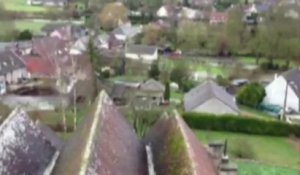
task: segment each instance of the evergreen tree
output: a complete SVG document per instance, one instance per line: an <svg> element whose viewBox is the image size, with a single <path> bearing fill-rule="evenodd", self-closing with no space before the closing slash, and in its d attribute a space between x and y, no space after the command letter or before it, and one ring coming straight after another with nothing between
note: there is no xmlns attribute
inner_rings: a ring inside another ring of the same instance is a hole
<svg viewBox="0 0 300 175"><path fill-rule="evenodd" d="M149 78L154 78L152 79L158 80L159 78L160 72L158 64L157 60L156 62L155 60L152 64L148 73Z"/></svg>
<svg viewBox="0 0 300 175"><path fill-rule="evenodd" d="M170 83L168 82L166 82L165 86L164 99L164 100L169 101L170 97Z"/></svg>

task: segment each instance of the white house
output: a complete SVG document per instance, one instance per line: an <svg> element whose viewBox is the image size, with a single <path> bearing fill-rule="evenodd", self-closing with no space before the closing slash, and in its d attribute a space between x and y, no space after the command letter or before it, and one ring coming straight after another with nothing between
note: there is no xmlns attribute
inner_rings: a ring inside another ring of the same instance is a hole
<svg viewBox="0 0 300 175"><path fill-rule="evenodd" d="M291 109L298 111L300 110L299 108L300 86L300 70L298 69L294 69L289 71L288 71L277 77L276 74L274 79L270 84L265 87L266 95L264 99L263 103L268 104L277 105L281 107L284 107L284 102L286 97L286 109L290 108Z"/></svg>
<svg viewBox="0 0 300 175"><path fill-rule="evenodd" d="M138 45L126 45L125 52L125 57L129 59L142 61L143 62L147 63L151 63L156 60L158 59L158 48L154 46Z"/></svg>
<svg viewBox="0 0 300 175"><path fill-rule="evenodd" d="M169 17L170 14L168 13L170 13L168 9L170 9L166 6L161 6L156 13L157 16L161 18L165 18Z"/></svg>
<svg viewBox="0 0 300 175"><path fill-rule="evenodd" d="M201 19L205 18L204 17L204 15L201 11L186 7L182 7L182 8L179 13L178 16L180 18L184 18L192 20Z"/></svg>
<svg viewBox="0 0 300 175"><path fill-rule="evenodd" d="M227 114L231 114L238 115L239 113L239 109L235 102L235 98L226 92L225 89L216 84L216 83L212 81L208 81L194 88L184 95L184 107L185 111L194 112L212 113L218 115Z"/></svg>

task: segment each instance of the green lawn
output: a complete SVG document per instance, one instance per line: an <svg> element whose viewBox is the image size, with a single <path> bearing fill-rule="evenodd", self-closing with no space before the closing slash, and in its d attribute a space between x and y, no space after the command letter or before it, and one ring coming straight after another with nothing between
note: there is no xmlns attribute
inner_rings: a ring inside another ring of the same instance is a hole
<svg viewBox="0 0 300 175"><path fill-rule="evenodd" d="M243 106L239 106L241 113L243 116L247 116L257 118L269 120L276 120L275 117L273 117L261 111L259 111L255 109L249 107Z"/></svg>
<svg viewBox="0 0 300 175"><path fill-rule="evenodd" d="M299 175L299 171L292 169L281 167L269 165L265 164L239 161L237 161L238 167L238 175Z"/></svg>
<svg viewBox="0 0 300 175"><path fill-rule="evenodd" d="M27 20L16 20L14 21L0 21L0 25L3 26L12 24L12 26L16 29L20 31L28 29L29 30L36 34L40 33L41 32L41 28L47 24L48 22L39 21L39 22ZM5 30L1 30L0 32L4 32L7 30L3 29Z"/></svg>
<svg viewBox="0 0 300 175"><path fill-rule="evenodd" d="M254 57L249 57L243 56L245 57L238 57L238 59L241 63L251 65L255 65L256 63L256 58ZM285 63L285 59L280 59L278 60L274 60L274 63L276 63L280 65L285 65L286 61ZM268 60L265 58L260 58L259 63L267 62ZM293 62L291 62L290 65L290 67L297 67L297 65Z"/></svg>
<svg viewBox="0 0 300 175"><path fill-rule="evenodd" d="M171 90L171 93L170 98L171 102L174 102L178 104L179 103L183 100L183 96L185 95L181 92L173 90Z"/></svg>
<svg viewBox="0 0 300 175"><path fill-rule="evenodd" d="M202 72L206 72L211 75L215 76L222 75L224 77L228 76L228 69L226 69L220 66L214 66L207 64L193 64L192 63L191 68L193 71Z"/></svg>
<svg viewBox="0 0 300 175"><path fill-rule="evenodd" d="M31 13L38 12L44 12L48 9L46 7L40 6L31 6L27 4L27 0L0 0L1 4L2 2L3 4L6 9L7 10L23 12L33 12Z"/></svg>
<svg viewBox="0 0 300 175"><path fill-rule="evenodd" d="M253 57L239 57L239 59L238 57L239 61L245 64L256 64L256 59Z"/></svg>
<svg viewBox="0 0 300 175"><path fill-rule="evenodd" d="M282 137L261 136L255 135L251 135L241 134L226 132L218 132L199 130L194 131L198 137L202 142L206 144L211 141L218 140L223 140L228 139L229 154L234 158L233 154L238 146L244 145L246 141L249 146L250 146L254 153L254 159L263 162L270 164L273 164L277 166L285 166L291 168L300 168L300 153L296 151L294 147L289 143L288 138Z"/></svg>

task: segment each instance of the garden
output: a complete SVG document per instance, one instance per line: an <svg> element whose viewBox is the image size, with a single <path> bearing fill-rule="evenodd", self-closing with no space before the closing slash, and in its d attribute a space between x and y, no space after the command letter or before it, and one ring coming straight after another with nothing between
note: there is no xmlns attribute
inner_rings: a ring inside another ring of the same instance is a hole
<svg viewBox="0 0 300 175"><path fill-rule="evenodd" d="M199 139L203 144L207 144L212 141L219 140L228 140L228 149L230 157L239 165L239 175L297 175L297 172L299 172L300 162L300 151L296 149L292 143L292 138L284 137L261 136L257 135L251 135L238 133L209 131L205 130L193 130Z"/></svg>

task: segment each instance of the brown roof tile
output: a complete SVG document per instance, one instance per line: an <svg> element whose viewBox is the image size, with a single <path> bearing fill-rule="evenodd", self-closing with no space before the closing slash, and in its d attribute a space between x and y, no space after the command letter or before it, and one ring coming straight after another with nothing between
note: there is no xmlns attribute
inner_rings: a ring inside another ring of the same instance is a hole
<svg viewBox="0 0 300 175"><path fill-rule="evenodd" d="M150 144L153 152L154 161L154 165L157 175L171 175L175 174L188 175L215 175L217 174L211 158L209 154L203 146L199 142L196 137L190 129L177 113L175 113L170 116L166 115L157 121L157 122L151 130L145 141L146 144Z"/></svg>
<svg viewBox="0 0 300 175"><path fill-rule="evenodd" d="M32 175L30 174L38 175L46 175L50 174L53 168L54 163L57 159L59 155L60 150L62 146L62 142L58 139L52 131L40 123L34 123L27 115L23 110L15 109L10 115L3 123L0 127L0 175Z"/></svg>
<svg viewBox="0 0 300 175"><path fill-rule="evenodd" d="M65 148L56 166L54 175L74 175L78 174L93 175L146 175L146 160L143 147L133 130L116 108L111 100L103 90L99 96L93 111L85 120L80 128L78 128L71 141Z"/></svg>

